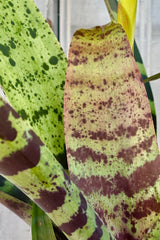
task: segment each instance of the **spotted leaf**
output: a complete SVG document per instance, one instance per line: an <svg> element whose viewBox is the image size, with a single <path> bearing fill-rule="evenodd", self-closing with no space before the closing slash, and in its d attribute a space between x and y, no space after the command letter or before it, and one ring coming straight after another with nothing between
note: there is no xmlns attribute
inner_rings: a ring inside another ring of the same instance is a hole
<svg viewBox="0 0 160 240"><path fill-rule="evenodd" d="M27 224L31 224L32 211L32 207L31 205L24 202L12 196L1 191L0 192L0 203L2 204L13 212L18 216L24 220Z"/></svg>
<svg viewBox="0 0 160 240"><path fill-rule="evenodd" d="M31 199L39 206L40 206L56 225L58 227L62 230L69 240L76 240L80 239L85 240L108 240L113 239L108 231L102 221L90 206L82 194L76 186L70 179L61 165L55 158L48 148L44 145L37 135L33 131L29 124L25 121L16 113L14 109L1 99L0 100L0 129L4 128L0 134L0 173L11 182L17 186Z"/></svg>
<svg viewBox="0 0 160 240"><path fill-rule="evenodd" d="M64 85L67 63L65 55L58 41L47 23L37 8L33 0L26 1L22 0L6 1L0 0L0 20L1 24L0 33L0 83L9 101L23 119L28 120L36 133L48 147L60 162L66 167L66 164L64 150L64 138L63 115L63 99Z"/></svg>
<svg viewBox="0 0 160 240"><path fill-rule="evenodd" d="M136 41L134 41L134 56L137 64L142 76L143 80L147 78L147 74L141 57L139 50L137 46ZM150 83L146 83L145 86L147 93L150 105L152 116L154 124L155 130L157 130L156 115L154 100L151 88ZM110 17L112 20L113 21L117 21L117 15L118 5L118 1L116 0L104 0L108 9L110 16Z"/></svg>
<svg viewBox="0 0 160 240"><path fill-rule="evenodd" d="M140 72L133 57L127 37L123 29L119 24L112 23L105 26L88 29L83 29L79 30L74 34L69 52L69 62L66 78L64 112L66 143L69 168L71 178L87 197L88 201L94 208L117 239L142 239L145 234L152 226L158 217L160 206L158 197L160 190L159 186L160 162L159 152L147 96Z"/></svg>

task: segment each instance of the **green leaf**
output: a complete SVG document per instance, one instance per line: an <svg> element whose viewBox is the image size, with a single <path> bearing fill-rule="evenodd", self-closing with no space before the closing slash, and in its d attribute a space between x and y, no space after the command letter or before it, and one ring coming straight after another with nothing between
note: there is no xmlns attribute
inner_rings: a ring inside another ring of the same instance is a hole
<svg viewBox="0 0 160 240"><path fill-rule="evenodd" d="M31 205L24 202L12 196L1 191L0 192L0 203L2 204L13 212L18 216L24 220L27 224L31 224L32 211L32 207Z"/></svg>
<svg viewBox="0 0 160 240"><path fill-rule="evenodd" d="M38 206L34 204L33 206L32 217L32 240L56 240L56 236L55 236L51 220L50 219Z"/></svg>
<svg viewBox="0 0 160 240"><path fill-rule="evenodd" d="M67 61L64 53L60 45L52 31L42 15L37 8L33 0L22 0L6 1L0 0L0 20L1 24L0 33L0 83L10 103L20 115L32 125L33 129L61 163L66 167L66 163L64 145L63 107L64 82L66 73Z"/></svg>
<svg viewBox="0 0 160 240"><path fill-rule="evenodd" d="M83 195L70 179L63 168L53 155L33 131L29 124L21 119L17 113L7 103L0 99L0 174L17 186L43 210L51 219L55 224L58 227L62 230L69 240L76 240L80 239L85 240L94 239L96 235L102 240L113 239L101 220L87 202Z"/></svg>
<svg viewBox="0 0 160 240"><path fill-rule="evenodd" d="M6 179L4 177L0 176L0 191L1 191L11 196L15 197L15 198L20 200L28 204L32 205L31 200L21 191L13 184Z"/></svg>
<svg viewBox="0 0 160 240"><path fill-rule="evenodd" d="M112 21L117 21L117 14L118 4L117 0L104 0L105 3L107 7L110 17Z"/></svg>
<svg viewBox="0 0 160 240"><path fill-rule="evenodd" d="M145 83L152 81L157 80L160 78L160 73L158 73L156 74L151 76L145 79L144 82Z"/></svg>
<svg viewBox="0 0 160 240"><path fill-rule="evenodd" d="M160 173L160 158L151 114L148 99L143 81L131 51L127 37L122 28L119 24L112 23L105 26L79 30L74 34L69 52L69 62L66 79L64 106L64 117L67 155L69 164L70 176L73 181L87 197L88 201L98 213L111 233L118 239L142 239L146 231L150 228L157 219L159 214Z"/></svg>
<svg viewBox="0 0 160 240"><path fill-rule="evenodd" d="M137 4L137 0L119 0L118 5L117 22L121 24L127 35L129 40L130 45L133 51L134 45L133 47L134 43L135 26L136 20L136 14Z"/></svg>

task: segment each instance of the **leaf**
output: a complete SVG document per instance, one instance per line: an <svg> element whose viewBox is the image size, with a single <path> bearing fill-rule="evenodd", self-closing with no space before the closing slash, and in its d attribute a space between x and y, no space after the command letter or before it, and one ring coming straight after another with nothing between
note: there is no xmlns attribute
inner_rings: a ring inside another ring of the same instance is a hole
<svg viewBox="0 0 160 240"><path fill-rule="evenodd" d="M156 80L160 78L160 73L158 73L156 74L151 76L145 79L144 82L145 83Z"/></svg>
<svg viewBox="0 0 160 240"><path fill-rule="evenodd" d="M31 223L32 211L32 206L12 196L1 191L0 192L0 203L2 204L13 212L18 216L24 220L27 224L29 224Z"/></svg>
<svg viewBox="0 0 160 240"><path fill-rule="evenodd" d="M118 239L142 239L146 232L158 218L160 206L158 197L160 190L159 186L160 182L160 158L148 100L142 78L131 51L127 37L119 24L112 23L105 26L79 30L74 34L69 52L69 63L66 78L64 105L64 116L66 145L70 176L73 181L78 187L87 197L88 201L98 213L111 233Z"/></svg>
<svg viewBox="0 0 160 240"><path fill-rule="evenodd" d="M136 14L137 4L137 0L119 0L118 5L118 11L117 18L117 22L121 24L125 31L128 37L130 45L133 50L134 46L134 36L135 32Z"/></svg>
<svg viewBox="0 0 160 240"><path fill-rule="evenodd" d="M152 228L145 236L143 240L159 240L160 230L160 217L154 224Z"/></svg>
<svg viewBox="0 0 160 240"><path fill-rule="evenodd" d="M1 24L0 33L0 83L10 103L21 116L24 119L29 121L37 135L38 135L61 163L66 167L66 162L64 146L63 106L64 83L66 73L67 61L64 53L54 34L37 8L33 0L26 1L22 0L6 1L0 0L0 20Z"/></svg>
<svg viewBox="0 0 160 240"><path fill-rule="evenodd" d="M33 206L32 219L32 240L56 240L56 238L53 229L52 223L50 219L39 207L34 204Z"/></svg>
<svg viewBox="0 0 160 240"><path fill-rule="evenodd" d="M94 211L86 201L84 197L77 187L72 182L61 165L33 131L29 124L21 119L17 113L7 103L0 99L0 173L19 188L41 208L61 230L62 230L69 240L75 240L79 239L86 240L96 239L107 240L113 239L100 219Z"/></svg>
<svg viewBox="0 0 160 240"><path fill-rule="evenodd" d="M14 185L6 179L4 177L0 176L0 191L6 193L8 195L15 197L16 199L20 199L19 200L31 205L32 205L31 200L21 191Z"/></svg>
<svg viewBox="0 0 160 240"><path fill-rule="evenodd" d="M152 116L154 123L155 131L157 131L156 114L155 106L152 91L149 83L146 83L145 86L149 100L151 110L152 114ZM139 51L135 40L134 45L134 56L137 64L142 76L143 80L147 78L147 76L145 68ZM116 0L104 0L108 9L111 18L111 20L113 16L114 18L114 20L117 21L117 17L118 1Z"/></svg>

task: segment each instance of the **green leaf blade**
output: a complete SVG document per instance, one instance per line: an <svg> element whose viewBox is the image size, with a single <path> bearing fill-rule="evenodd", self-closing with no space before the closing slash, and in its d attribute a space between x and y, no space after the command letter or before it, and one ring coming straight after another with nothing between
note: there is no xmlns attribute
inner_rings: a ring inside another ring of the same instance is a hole
<svg viewBox="0 0 160 240"><path fill-rule="evenodd" d="M56 240L56 236L55 236L51 220L50 219L39 207L34 204L33 206L32 217L32 240Z"/></svg>
<svg viewBox="0 0 160 240"><path fill-rule="evenodd" d="M12 6L7 3L9 2L0 0L0 7L1 14L0 18L2 23L0 33L0 66L1 70L0 75L0 83L10 103L22 117L30 123L36 133L49 148L56 157L65 165L64 141L63 112L63 103L64 85L67 63L65 55L58 41L50 28L32 0L25 1L15 0Z"/></svg>

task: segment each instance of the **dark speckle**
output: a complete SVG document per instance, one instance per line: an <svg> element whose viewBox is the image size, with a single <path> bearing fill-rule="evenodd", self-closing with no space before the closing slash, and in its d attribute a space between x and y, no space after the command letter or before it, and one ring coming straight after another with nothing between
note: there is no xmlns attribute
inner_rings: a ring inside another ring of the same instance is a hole
<svg viewBox="0 0 160 240"><path fill-rule="evenodd" d="M106 79L103 79L103 80L104 85L108 84L107 83Z"/></svg>
<svg viewBox="0 0 160 240"><path fill-rule="evenodd" d="M24 109L23 109L18 112L19 114L24 120L28 118L28 116Z"/></svg>
<svg viewBox="0 0 160 240"><path fill-rule="evenodd" d="M10 39L9 43L12 49L15 49L16 47L15 43L11 40Z"/></svg>
<svg viewBox="0 0 160 240"><path fill-rule="evenodd" d="M9 57L10 53L10 48L6 45L4 45L0 44L0 50L3 54L5 56Z"/></svg>
<svg viewBox="0 0 160 240"><path fill-rule="evenodd" d="M35 29L29 28L28 29L32 38L36 38L36 34L37 30L34 28Z"/></svg>
<svg viewBox="0 0 160 240"><path fill-rule="evenodd" d="M42 66L47 72L49 70L49 66L45 63L44 62Z"/></svg>
<svg viewBox="0 0 160 240"><path fill-rule="evenodd" d="M8 1L8 3L12 8L14 6L12 2L10 1Z"/></svg>
<svg viewBox="0 0 160 240"><path fill-rule="evenodd" d="M60 115L58 115L58 121L62 122L62 116Z"/></svg>
<svg viewBox="0 0 160 240"><path fill-rule="evenodd" d="M58 58L56 56L52 56L49 60L49 63L52 65L56 65L58 62Z"/></svg>
<svg viewBox="0 0 160 240"><path fill-rule="evenodd" d="M31 12L29 8L27 8L26 11L29 15Z"/></svg>
<svg viewBox="0 0 160 240"><path fill-rule="evenodd" d="M13 68L16 64L16 62L11 58L9 58L9 61L12 67L13 65Z"/></svg>

